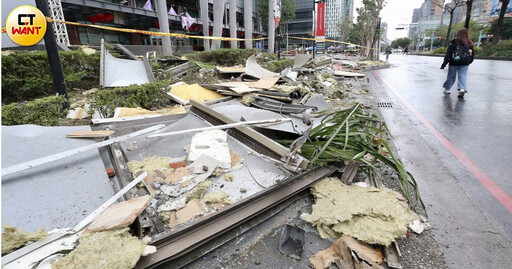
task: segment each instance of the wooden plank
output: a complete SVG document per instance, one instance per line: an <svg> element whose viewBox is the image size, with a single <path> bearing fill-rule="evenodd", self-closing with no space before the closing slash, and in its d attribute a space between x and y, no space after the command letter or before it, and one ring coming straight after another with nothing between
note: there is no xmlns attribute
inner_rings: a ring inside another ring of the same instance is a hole
<svg viewBox="0 0 512 269"><path fill-rule="evenodd" d="M217 66L216 69L218 71L223 74L240 74L245 72L245 67L221 67Z"/></svg>
<svg viewBox="0 0 512 269"><path fill-rule="evenodd" d="M71 138L101 138L108 137L115 133L115 131L111 130L109 131L78 131L72 132L66 135L66 137Z"/></svg>
<svg viewBox="0 0 512 269"><path fill-rule="evenodd" d="M51 155L27 162L5 168L2 169L1 175L4 176L25 170L34 167L72 156L85 152L93 150L118 142L142 135L164 128L165 126L164 124L160 124L139 131L122 136L97 143L74 149Z"/></svg>
<svg viewBox="0 0 512 269"><path fill-rule="evenodd" d="M352 77L365 77L366 75L362 73L357 73L344 71L340 70L336 70L334 73L335 76L339 76Z"/></svg>
<svg viewBox="0 0 512 269"><path fill-rule="evenodd" d="M139 197L129 200L111 205L88 226L84 233L99 232L114 229L126 227L130 225L142 212L149 204L153 197L149 195L144 196Z"/></svg>
<svg viewBox="0 0 512 269"><path fill-rule="evenodd" d="M262 78L254 84L252 86L253 88L264 89L268 90L274 86L279 79L280 78L272 77L265 77L263 78Z"/></svg>

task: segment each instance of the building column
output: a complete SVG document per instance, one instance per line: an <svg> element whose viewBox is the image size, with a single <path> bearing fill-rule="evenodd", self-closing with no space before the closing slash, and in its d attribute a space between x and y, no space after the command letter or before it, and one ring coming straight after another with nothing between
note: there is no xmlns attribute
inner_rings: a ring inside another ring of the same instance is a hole
<svg viewBox="0 0 512 269"><path fill-rule="evenodd" d="M215 0L213 4L213 17L214 15L213 24L213 36L216 37L222 37L223 21L225 6L225 0ZM220 49L220 40L213 40L212 43L212 49Z"/></svg>
<svg viewBox="0 0 512 269"><path fill-rule="evenodd" d="M203 25L203 36L209 36L209 26L208 7L208 0L200 0L200 10L201 18ZM208 39L204 39L203 42L205 51L209 51L210 49L210 40Z"/></svg>
<svg viewBox="0 0 512 269"><path fill-rule="evenodd" d="M237 38L237 32L236 13L236 9L237 11L236 4L236 0L229 0L229 17L230 37L233 38ZM231 49L237 49L237 41L231 41Z"/></svg>
<svg viewBox="0 0 512 269"><path fill-rule="evenodd" d="M268 19L269 19L268 24L268 53L274 53L275 35L275 24L273 12L273 0L269 0L269 4Z"/></svg>
<svg viewBox="0 0 512 269"><path fill-rule="evenodd" d="M244 18L245 38L248 39L252 39L253 21L253 0L244 0ZM248 40L246 41L245 42L245 48L248 49L252 49L253 45L252 40Z"/></svg>
<svg viewBox="0 0 512 269"><path fill-rule="evenodd" d="M169 33L169 23L168 18L169 20L168 14L166 0L156 0L157 4L157 14L159 22L160 30L160 32L167 33ZM171 45L170 36L162 36L162 47L163 55L172 55L172 49Z"/></svg>

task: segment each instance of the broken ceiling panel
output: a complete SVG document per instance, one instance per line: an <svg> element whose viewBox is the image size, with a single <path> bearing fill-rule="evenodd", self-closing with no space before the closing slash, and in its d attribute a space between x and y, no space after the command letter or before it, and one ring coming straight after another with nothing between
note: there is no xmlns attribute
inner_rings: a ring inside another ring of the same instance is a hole
<svg viewBox="0 0 512 269"><path fill-rule="evenodd" d="M103 87L119 87L128 86L134 84L139 85L148 83L152 82L151 76L147 72L144 62L140 60L132 60L116 58L111 55L108 51L105 51L105 56L102 55L104 65L103 72Z"/></svg>
<svg viewBox="0 0 512 269"><path fill-rule="evenodd" d="M98 151L94 150L49 163L10 175L2 177L2 222L19 228L27 232L32 232L44 227L48 231L58 228L72 227L114 194L113 188L105 171L105 167ZM84 139L72 139L66 138L66 134L75 131L91 131L90 126L59 127L45 127L33 125L20 125L18 126L2 126L2 166L7 167L57 153L93 144L94 140Z"/></svg>
<svg viewBox="0 0 512 269"><path fill-rule="evenodd" d="M224 192L230 194L230 200L234 202L262 190L266 187L271 186L290 175L289 173L279 167L279 165L270 161L246 145L229 135L227 139L230 151L230 164L235 168L228 173L233 175L233 181L230 182L225 180L223 175L215 176L210 177L211 183L208 187L207 192ZM183 148L191 144L194 133L187 133L182 135L152 138L140 137L134 139L137 145L137 149L129 151L126 149L130 147L130 142L120 142L128 160L133 161L143 160L149 156L166 156L175 158L187 155L187 151ZM161 132L169 132L211 126L211 125L204 120L193 114L188 114L187 116L165 127ZM192 197L198 199L201 197Z"/></svg>

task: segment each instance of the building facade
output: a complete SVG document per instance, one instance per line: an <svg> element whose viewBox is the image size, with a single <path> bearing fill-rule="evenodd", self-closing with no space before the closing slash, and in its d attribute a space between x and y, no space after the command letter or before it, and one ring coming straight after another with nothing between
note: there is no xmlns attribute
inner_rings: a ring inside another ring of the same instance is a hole
<svg viewBox="0 0 512 269"><path fill-rule="evenodd" d="M353 0L325 0L326 9L325 10L325 24L326 38L331 39L339 39L339 34L338 25L346 20L352 20L353 16L353 7L354 5ZM314 14L314 1L310 0L295 0L295 19L287 23L288 34L292 36L303 37L311 37L315 35L313 33L314 29L314 18L316 17ZM306 42L299 40L290 40L291 43L300 44L304 46L308 46L312 44L312 41Z"/></svg>
<svg viewBox="0 0 512 269"><path fill-rule="evenodd" d="M326 3L325 17L325 21L326 37L328 38L335 39L339 38L339 32L338 25L346 20L352 21L353 0L327 0Z"/></svg>
<svg viewBox="0 0 512 269"><path fill-rule="evenodd" d="M152 31L159 32L159 22L156 9L158 0L120 0L47 0L51 2L59 1L62 7L63 14L66 21L107 26L111 27ZM200 0L166 0L166 11L168 15L170 32L191 35L203 35L203 31L207 31L212 36L213 21L213 4L215 0L208 0L208 9L209 29L205 30L201 18ZM102 39L110 43L117 43L125 45L161 45L161 38L157 36L150 36L137 33L128 33L78 26L66 25L70 45L99 45ZM261 19L259 15L258 0L250 0L252 4L251 26L253 37L259 37L265 34L261 25ZM244 0L236 0L236 11L235 16L237 37L245 38L244 11ZM201 50L204 46L202 39L188 39L172 38L173 47L188 46L195 50ZM230 37L229 25L230 19L228 1L224 1L225 7L222 25L222 36ZM182 17L187 14L196 21L188 28L182 27ZM222 42L221 47L231 47L229 42ZM244 47L244 42L239 42L238 47Z"/></svg>

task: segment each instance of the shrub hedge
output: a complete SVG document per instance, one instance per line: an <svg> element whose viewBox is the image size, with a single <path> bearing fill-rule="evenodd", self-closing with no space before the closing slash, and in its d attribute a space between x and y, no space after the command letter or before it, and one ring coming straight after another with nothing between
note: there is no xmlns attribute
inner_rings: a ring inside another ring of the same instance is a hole
<svg viewBox="0 0 512 269"><path fill-rule="evenodd" d="M51 96L49 97L40 98L33 101L18 103L11 103L11 104L2 106L2 111L1 115L2 121L2 125L38 124L36 125L48 126L57 125L60 119L64 117L67 113L67 109L64 109L64 104L66 101L64 96Z"/></svg>
<svg viewBox="0 0 512 269"><path fill-rule="evenodd" d="M2 102L5 104L54 95L56 91L54 87L46 51L24 51L22 52L14 52L2 55ZM81 51L59 52L67 87L70 88L79 88L87 90L93 87L98 87L99 79L100 54L87 55Z"/></svg>
<svg viewBox="0 0 512 269"><path fill-rule="evenodd" d="M483 45L481 52L477 55L486 56L507 57L512 57L512 40L503 40L494 45L487 43Z"/></svg>
<svg viewBox="0 0 512 269"><path fill-rule="evenodd" d="M166 92L166 88L171 84L167 81L157 81L151 83L140 85L131 85L127 87L120 87L112 89L104 89L88 95L90 102L91 108L98 111L103 117L109 117L113 116L116 107L132 107L130 108L141 107L147 109L155 109L163 107L170 103L170 99ZM91 114L95 111L91 110Z"/></svg>
<svg viewBox="0 0 512 269"><path fill-rule="evenodd" d="M193 53L185 55L189 60L193 60L202 62L207 63L214 63L221 66L230 66L242 64L245 65L247 58L256 53L261 52L257 49L221 49L205 52Z"/></svg>

